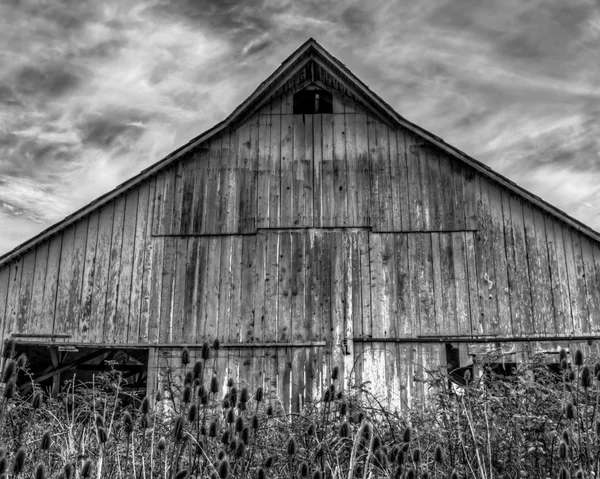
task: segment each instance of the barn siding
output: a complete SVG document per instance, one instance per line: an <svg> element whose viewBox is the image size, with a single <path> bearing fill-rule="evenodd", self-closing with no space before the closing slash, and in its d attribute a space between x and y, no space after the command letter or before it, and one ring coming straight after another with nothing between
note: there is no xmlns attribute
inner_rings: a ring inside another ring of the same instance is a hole
<svg viewBox="0 0 600 479"><path fill-rule="evenodd" d="M600 330L600 245L406 130L393 127L349 98L336 98L332 115L292 115L290 93L268 103L237 127L207 141L152 177L0 269L0 330L6 339L11 333L70 334L71 342L151 344L200 343L218 338L225 343L274 343L282 346L229 349L220 354L217 364L252 384L275 384L287 405L298 408L303 397L320 397L333 365L341 366L346 381L367 382L390 404L406 404L429 393L423 381L429 372L445 364L444 344L381 342L393 338L484 335L595 334ZM290 348L286 343L323 341L326 346Z"/></svg>

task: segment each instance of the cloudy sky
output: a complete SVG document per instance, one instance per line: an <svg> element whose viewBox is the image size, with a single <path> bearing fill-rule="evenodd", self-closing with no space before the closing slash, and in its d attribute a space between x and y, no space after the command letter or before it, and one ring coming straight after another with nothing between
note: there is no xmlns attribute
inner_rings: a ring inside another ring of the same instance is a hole
<svg viewBox="0 0 600 479"><path fill-rule="evenodd" d="M224 118L302 43L312 35L403 116L432 132L594 228L600 229L600 12L595 0L504 0L500 1L446 0L344 2L316 0L198 0L166 1L3 0L0 4L0 255L132 176Z"/></svg>

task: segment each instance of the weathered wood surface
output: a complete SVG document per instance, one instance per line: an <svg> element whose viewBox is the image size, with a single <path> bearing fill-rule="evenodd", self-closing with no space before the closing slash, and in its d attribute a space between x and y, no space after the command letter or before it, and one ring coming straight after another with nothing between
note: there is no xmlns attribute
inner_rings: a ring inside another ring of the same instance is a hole
<svg viewBox="0 0 600 479"><path fill-rule="evenodd" d="M43 334L68 333L72 342L112 342L136 344L191 343L215 339L237 343L271 342L283 345L275 351L241 352L222 358L223 368L233 360L238 370L255 382L289 384L284 401L297 408L303 397L318 397L334 364L342 368L344 378L373 381L387 401L405 403L426 393L422 382L407 379L406 373L421 379L426 369L444 361L439 350L414 343L407 344L377 343L377 339L426 336L591 334L600 332L600 244L407 131L390 125L349 98L336 98L334 112L327 115L292 115L289 93L270 102L239 125L182 156L181 160L0 269L0 329L3 339L14 333ZM286 342L326 340L326 348L289 349ZM353 343L352 338L373 339L373 343Z"/></svg>

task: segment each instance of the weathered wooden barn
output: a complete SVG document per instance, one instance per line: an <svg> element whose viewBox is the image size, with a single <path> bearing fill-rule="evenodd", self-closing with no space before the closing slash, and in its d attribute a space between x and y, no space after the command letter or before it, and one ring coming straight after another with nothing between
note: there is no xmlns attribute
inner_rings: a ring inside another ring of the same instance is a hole
<svg viewBox="0 0 600 479"><path fill-rule="evenodd" d="M13 338L16 350L27 352L38 381L55 386L75 371L84 376L110 358L135 388L156 389L158 372L168 364L177 365L180 348L219 338L218 368L243 383L276 390L286 407L297 408L305 401L320 396L334 365L340 366L345 384L370 381L372 391L391 406L403 407L428 393L423 379L436 368L467 366L486 349L501 349L514 362L538 350L556 354L558 346L583 348L588 354L596 353L600 337L600 235L427 131L405 120L312 38L300 47L225 120L128 181L0 258L0 330L4 343Z"/></svg>

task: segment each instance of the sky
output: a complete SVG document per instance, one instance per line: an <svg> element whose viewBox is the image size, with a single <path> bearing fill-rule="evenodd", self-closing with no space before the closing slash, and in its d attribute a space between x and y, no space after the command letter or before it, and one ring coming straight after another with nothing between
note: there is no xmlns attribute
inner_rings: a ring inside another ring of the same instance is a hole
<svg viewBox="0 0 600 479"><path fill-rule="evenodd" d="M595 0L421 0L417 2L384 1L264 0L152 0L136 2L125 0L1 0L0 5L0 256L134 175L226 117L238 105L299 46L312 36L400 114L595 229L600 230L600 9Z"/></svg>

